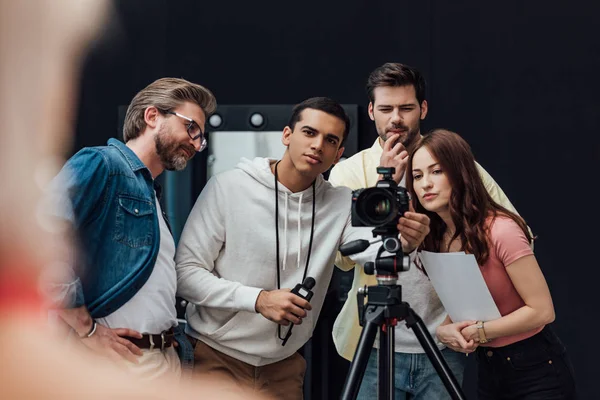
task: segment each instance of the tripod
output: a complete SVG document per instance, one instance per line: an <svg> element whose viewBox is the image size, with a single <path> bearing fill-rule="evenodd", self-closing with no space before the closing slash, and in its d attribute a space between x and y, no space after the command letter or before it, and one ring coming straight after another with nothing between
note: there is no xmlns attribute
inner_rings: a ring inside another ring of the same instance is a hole
<svg viewBox="0 0 600 400"><path fill-rule="evenodd" d="M409 328L412 329L451 397L455 400L464 400L465 396L437 346L419 315L407 303L402 301L402 288L397 284L398 270L408 270L409 265L405 261L400 242L396 236L383 236L383 244L379 250L375 262L364 263L365 273L372 275L377 271L376 277L379 285L360 288L357 293L359 322L363 327L357 348L346 379L341 397L343 400L356 399L378 329L379 334L378 381L378 400L393 399L394 391L394 330L398 321L404 320ZM345 247L340 248L341 255L350 255L364 250L371 244L367 241L363 240L350 243ZM393 254L391 256L381 257L383 250ZM363 300L366 295L368 299L366 307Z"/></svg>

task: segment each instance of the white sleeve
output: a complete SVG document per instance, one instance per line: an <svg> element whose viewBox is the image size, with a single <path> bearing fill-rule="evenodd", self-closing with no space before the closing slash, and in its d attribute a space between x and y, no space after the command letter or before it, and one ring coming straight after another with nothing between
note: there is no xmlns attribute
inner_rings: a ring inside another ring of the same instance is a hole
<svg viewBox="0 0 600 400"><path fill-rule="evenodd" d="M262 289L242 285L241 283L227 280L218 277L213 274L215 263L224 244L226 235L224 211L221 206L226 204L226 198L217 178L211 178L206 185L196 202L188 217L179 242L175 258L177 275L177 294L192 303L200 306L218 308L236 311L244 311L255 312L255 302Z"/></svg>
<svg viewBox="0 0 600 400"><path fill-rule="evenodd" d="M372 233L373 227L356 227L351 225L351 217L349 214L342 236L341 245L347 244L356 240L366 240L371 242L375 239ZM371 244L365 251L347 256L351 261L364 267L365 262L374 262L377 256L377 252L381 245L381 241L376 243Z"/></svg>

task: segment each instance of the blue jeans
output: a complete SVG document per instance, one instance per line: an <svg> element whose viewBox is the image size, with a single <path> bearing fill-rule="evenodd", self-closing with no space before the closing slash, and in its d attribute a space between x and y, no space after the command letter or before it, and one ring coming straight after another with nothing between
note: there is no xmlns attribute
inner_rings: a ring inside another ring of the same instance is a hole
<svg viewBox="0 0 600 400"><path fill-rule="evenodd" d="M419 400L444 399L450 399L446 389L430 361L425 353L395 353L394 399L398 400L411 399ZM378 389L378 349L373 349L371 353L358 395L358 400L377 399ZM467 355L447 349L441 351L450 369L460 385L462 383Z"/></svg>
<svg viewBox="0 0 600 400"><path fill-rule="evenodd" d="M179 358L181 362L182 370L182 375L190 373L193 368L194 364L194 349L190 341L185 333L185 324L179 323L179 325L173 328L174 332L174 339L177 341L178 345L176 348Z"/></svg>

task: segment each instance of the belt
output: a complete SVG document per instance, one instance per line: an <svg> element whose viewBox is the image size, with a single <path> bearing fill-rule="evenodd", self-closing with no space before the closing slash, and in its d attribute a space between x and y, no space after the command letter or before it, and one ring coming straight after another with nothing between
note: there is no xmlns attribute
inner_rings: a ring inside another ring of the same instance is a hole
<svg viewBox="0 0 600 400"><path fill-rule="evenodd" d="M168 329L159 334L143 334L142 338L124 337L138 347L142 349L147 349L152 350L156 348L157 349L163 350L172 346L174 341L174 335L173 328Z"/></svg>

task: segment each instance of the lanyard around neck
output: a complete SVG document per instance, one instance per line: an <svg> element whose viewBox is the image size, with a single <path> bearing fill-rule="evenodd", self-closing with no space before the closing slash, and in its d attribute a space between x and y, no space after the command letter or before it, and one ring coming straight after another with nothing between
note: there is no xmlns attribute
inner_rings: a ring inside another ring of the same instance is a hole
<svg viewBox="0 0 600 400"><path fill-rule="evenodd" d="M280 289L280 267L279 262L280 258L279 247L279 239L278 220L279 210L278 203L279 205L278 196L278 172L277 168L280 161L277 161L274 168L275 190L275 214L276 242L276 251L277 283L277 289ZM312 184L313 193L312 204L312 214L311 229L308 253L302 280L300 283L304 281L307 275L308 268L312 249L315 219L316 199L315 191L316 179ZM298 219L302 218L299 214ZM300 253L300 248L298 250Z"/></svg>
<svg viewBox="0 0 600 400"><path fill-rule="evenodd" d="M279 241L278 218L279 213L278 200L278 173L277 168L280 161L277 161L274 168L275 190L275 217L276 239L276 258L277 280L277 289L280 290L280 267L279 262L280 258L279 249ZM309 263L312 247L314 231L316 200L315 190L316 180L312 184L313 193L312 204L312 215L310 239L306 263L301 284L306 279ZM277 324L277 333L280 340L283 340L283 344L287 342L287 337L282 337L281 332L281 325ZM300 220L301 216L299 214L298 219ZM298 252L300 252L300 248L298 248ZM288 336L289 334L291 331L288 331Z"/></svg>

